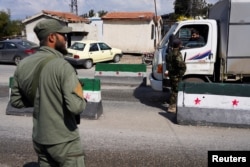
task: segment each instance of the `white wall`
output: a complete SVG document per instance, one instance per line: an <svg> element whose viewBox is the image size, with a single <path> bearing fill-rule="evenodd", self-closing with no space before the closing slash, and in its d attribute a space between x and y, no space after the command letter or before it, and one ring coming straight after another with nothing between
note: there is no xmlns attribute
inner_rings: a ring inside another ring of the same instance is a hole
<svg viewBox="0 0 250 167"><path fill-rule="evenodd" d="M35 26L39 21L44 20L44 18L42 18L40 19L34 20L25 25L26 32L26 36L27 40L31 41L39 45L39 41L36 35L33 30Z"/></svg>
<svg viewBox="0 0 250 167"><path fill-rule="evenodd" d="M95 35L95 39L99 41L102 41L103 39L103 20L102 22L101 18L97 17L88 18L92 21L91 22L90 25L94 27L96 27L94 28L98 30L97 31ZM90 39L92 38L87 38Z"/></svg>
<svg viewBox="0 0 250 167"><path fill-rule="evenodd" d="M98 32L97 28L89 24L83 23L69 23L68 26L71 27L73 32L88 32L88 38L97 40L97 35L96 35ZM33 19L28 22L25 27L26 29L26 36L27 40L29 40L38 44L39 44L39 41L34 32L33 29L38 22L42 20L49 18L45 16L46 17L40 17L36 19ZM87 37L81 36L72 36L71 39L71 44L75 41L86 39L87 39ZM60 21L62 25L66 25L66 23L62 21Z"/></svg>
<svg viewBox="0 0 250 167"><path fill-rule="evenodd" d="M154 52L155 47L154 46L155 38L156 40L155 33L153 39L151 39L151 28L154 23L153 22L153 21L148 22L146 21L125 21L119 20L121 21L113 20L104 20L103 27L103 41L104 41L113 47L114 47L121 49L124 53L139 53L150 52Z"/></svg>

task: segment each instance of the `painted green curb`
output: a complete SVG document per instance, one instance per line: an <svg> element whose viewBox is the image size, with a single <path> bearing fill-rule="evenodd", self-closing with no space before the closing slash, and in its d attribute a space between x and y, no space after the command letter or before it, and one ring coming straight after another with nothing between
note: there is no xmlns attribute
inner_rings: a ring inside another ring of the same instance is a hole
<svg viewBox="0 0 250 167"><path fill-rule="evenodd" d="M100 79L96 78L92 79L86 78L79 78L80 82L83 82L84 83L83 90L96 91L100 91L101 87L100 84L101 86L100 81Z"/></svg>
<svg viewBox="0 0 250 167"><path fill-rule="evenodd" d="M112 71L129 72L146 72L147 69L145 64L115 64L101 63L97 63L95 67L95 71Z"/></svg>
<svg viewBox="0 0 250 167"><path fill-rule="evenodd" d="M192 94L211 94L227 96L233 96L250 97L250 84L240 84L222 83L197 83L181 82L178 87L178 91L184 91L185 93Z"/></svg>

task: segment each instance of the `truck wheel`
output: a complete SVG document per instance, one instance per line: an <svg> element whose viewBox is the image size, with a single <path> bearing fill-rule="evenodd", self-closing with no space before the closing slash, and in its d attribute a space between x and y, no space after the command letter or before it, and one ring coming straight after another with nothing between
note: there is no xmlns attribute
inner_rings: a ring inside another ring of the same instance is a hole
<svg viewBox="0 0 250 167"><path fill-rule="evenodd" d="M116 63L120 61L120 56L119 55L115 55L113 59L114 62Z"/></svg>
<svg viewBox="0 0 250 167"><path fill-rule="evenodd" d="M182 80L184 81L182 82L189 82L200 83L204 83L205 81L203 79L199 78L186 78Z"/></svg>
<svg viewBox="0 0 250 167"><path fill-rule="evenodd" d="M87 60L84 62L84 66L86 69L90 69L93 65L93 64L92 60Z"/></svg>

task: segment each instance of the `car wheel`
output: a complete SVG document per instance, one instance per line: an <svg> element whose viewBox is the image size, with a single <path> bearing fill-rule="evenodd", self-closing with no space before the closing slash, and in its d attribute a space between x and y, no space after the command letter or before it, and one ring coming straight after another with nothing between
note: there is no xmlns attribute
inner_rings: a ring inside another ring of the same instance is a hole
<svg viewBox="0 0 250 167"><path fill-rule="evenodd" d="M116 63L120 61L120 56L119 55L115 55L113 59L114 62Z"/></svg>
<svg viewBox="0 0 250 167"><path fill-rule="evenodd" d="M14 61L17 66L21 60L21 57L17 56L14 58Z"/></svg>
<svg viewBox="0 0 250 167"><path fill-rule="evenodd" d="M84 66L86 69L90 69L93 65L93 64L92 60L87 60L84 62Z"/></svg>

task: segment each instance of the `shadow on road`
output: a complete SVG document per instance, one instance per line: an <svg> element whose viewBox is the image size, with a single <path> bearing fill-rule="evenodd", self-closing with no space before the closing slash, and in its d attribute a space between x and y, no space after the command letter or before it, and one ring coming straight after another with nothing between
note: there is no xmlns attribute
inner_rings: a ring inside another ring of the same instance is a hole
<svg viewBox="0 0 250 167"><path fill-rule="evenodd" d="M177 123L176 118L176 114L166 112L167 110L167 106L163 105L168 101L170 94L170 92L168 91L164 92L158 91L153 90L152 88L148 86L141 85L136 88L135 89L133 93L134 97L140 101L142 103L148 106L156 107L162 110L163 111L158 114L168 119L172 122L176 124Z"/></svg>
<svg viewBox="0 0 250 167"><path fill-rule="evenodd" d="M39 164L36 162L31 162L27 163L24 165L22 166L25 167L39 167Z"/></svg>
<svg viewBox="0 0 250 167"><path fill-rule="evenodd" d="M14 63L4 62L0 62L0 65L9 65L16 66L16 64Z"/></svg>

